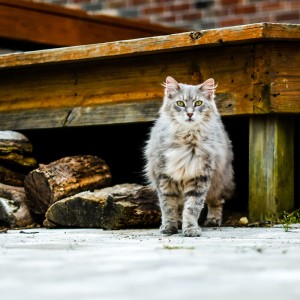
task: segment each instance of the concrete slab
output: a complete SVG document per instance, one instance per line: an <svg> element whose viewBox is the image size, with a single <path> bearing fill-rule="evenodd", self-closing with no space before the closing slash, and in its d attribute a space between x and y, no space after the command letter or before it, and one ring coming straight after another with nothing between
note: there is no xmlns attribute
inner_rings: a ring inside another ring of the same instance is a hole
<svg viewBox="0 0 300 300"><path fill-rule="evenodd" d="M14 300L18 299L29 300L53 300L120 299L124 300L183 299L227 299L235 300L274 299L300 300L300 225L286 232L281 228L204 228L202 237L196 238L187 238L180 235L163 236L156 230L140 230L106 231L95 229L39 229L13 230L0 234L0 296L2 300Z"/></svg>

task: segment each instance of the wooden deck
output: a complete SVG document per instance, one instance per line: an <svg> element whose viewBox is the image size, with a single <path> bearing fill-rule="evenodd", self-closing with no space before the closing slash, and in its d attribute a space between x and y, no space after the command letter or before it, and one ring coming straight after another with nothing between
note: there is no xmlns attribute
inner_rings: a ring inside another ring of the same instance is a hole
<svg viewBox="0 0 300 300"><path fill-rule="evenodd" d="M15 41L19 45L23 43L29 43L32 45L36 45L36 49L40 49L43 45L48 48L89 44L95 43L154 36L182 32L183 30L148 23L119 17L92 15L82 10L70 9L58 5L22 0L0 0L0 46L2 38Z"/></svg>
<svg viewBox="0 0 300 300"><path fill-rule="evenodd" d="M168 75L174 76L178 81L189 83L197 83L212 76L218 83L218 87L216 100L222 116L246 115L250 117L249 164L249 204L251 217L258 220L271 212L293 209L294 193L294 136L292 115L300 112L300 25L274 24L265 23L250 25L176 34L163 36L90 45L6 55L0 56L0 129L20 129L51 128L69 126L88 126L93 125L151 121L155 119L162 99L162 89L161 84Z"/></svg>

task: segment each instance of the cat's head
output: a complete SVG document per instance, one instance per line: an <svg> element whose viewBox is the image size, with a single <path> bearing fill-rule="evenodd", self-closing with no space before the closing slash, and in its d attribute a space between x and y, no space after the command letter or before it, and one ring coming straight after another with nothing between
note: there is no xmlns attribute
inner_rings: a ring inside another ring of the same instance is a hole
<svg viewBox="0 0 300 300"><path fill-rule="evenodd" d="M162 111L167 114L179 123L189 126L203 122L217 111L214 100L216 87L214 79L210 78L201 84L197 85L190 85L179 83L172 77L167 77L165 83L163 84L165 88L165 93L164 102L162 107Z"/></svg>

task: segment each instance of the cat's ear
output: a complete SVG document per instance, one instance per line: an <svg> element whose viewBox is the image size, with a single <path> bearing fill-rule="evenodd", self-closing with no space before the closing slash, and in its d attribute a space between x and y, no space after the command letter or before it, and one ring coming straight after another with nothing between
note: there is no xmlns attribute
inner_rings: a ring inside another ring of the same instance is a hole
<svg viewBox="0 0 300 300"><path fill-rule="evenodd" d="M169 76L166 78L166 82L162 85L165 87L165 92L168 96L172 96L175 93L180 89L180 87L177 81L173 78Z"/></svg>
<svg viewBox="0 0 300 300"><path fill-rule="evenodd" d="M209 99L213 99L214 95L215 89L217 86L216 84L215 86L215 82L213 78L209 78L211 79L207 79L204 83L200 84L199 88Z"/></svg>

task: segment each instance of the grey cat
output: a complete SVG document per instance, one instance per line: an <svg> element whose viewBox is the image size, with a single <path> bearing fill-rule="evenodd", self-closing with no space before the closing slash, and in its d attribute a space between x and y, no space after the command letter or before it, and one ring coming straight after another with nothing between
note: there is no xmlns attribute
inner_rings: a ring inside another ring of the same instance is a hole
<svg viewBox="0 0 300 300"><path fill-rule="evenodd" d="M233 155L231 143L225 130L214 100L216 87L213 79L209 79L199 85L190 85L179 83L171 77L167 77L164 85L165 89L164 101L160 110L158 119L153 127L145 149L146 165L145 169L146 175L151 185L157 192L159 199L162 215L162 224L159 231L164 234L174 234L178 232L178 227L182 225L183 236L201 236L201 229L198 224L198 220L205 201L208 207L208 214L204 225L220 226L222 221L222 210L224 201L232 196L234 188L234 174L232 166Z"/></svg>

